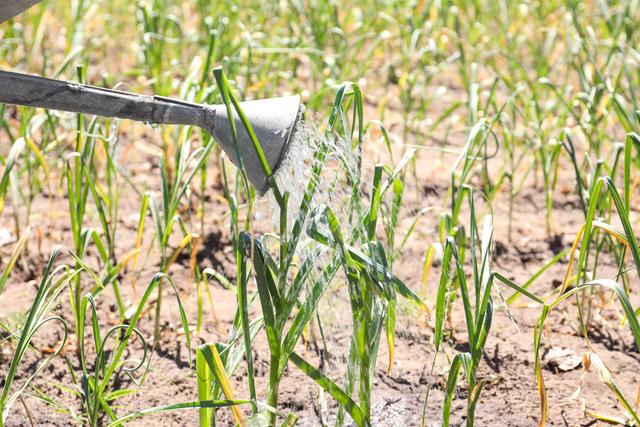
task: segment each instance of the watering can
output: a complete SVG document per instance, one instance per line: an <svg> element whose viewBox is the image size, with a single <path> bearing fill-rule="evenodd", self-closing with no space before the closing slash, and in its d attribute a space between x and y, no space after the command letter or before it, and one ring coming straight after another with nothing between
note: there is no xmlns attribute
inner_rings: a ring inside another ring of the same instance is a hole
<svg viewBox="0 0 640 427"><path fill-rule="evenodd" d="M242 162L248 178L261 196L269 189L268 177L250 137L236 113L233 113L237 134L235 146L226 106L197 104L164 97L143 95L8 71L0 70L0 103L43 108L132 120L155 124L193 125L204 129L212 135L236 166ZM241 102L240 106L247 118L261 146L272 173L276 172L285 157L296 126L302 116L302 107L298 95ZM0 22L7 20L41 0L0 0Z"/></svg>

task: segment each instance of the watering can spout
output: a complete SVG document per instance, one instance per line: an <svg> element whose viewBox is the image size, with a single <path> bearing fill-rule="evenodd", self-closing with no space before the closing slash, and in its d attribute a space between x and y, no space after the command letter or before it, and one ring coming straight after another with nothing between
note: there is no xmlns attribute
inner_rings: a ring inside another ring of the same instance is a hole
<svg viewBox="0 0 640 427"><path fill-rule="evenodd" d="M224 105L209 106L194 104L157 96L143 96L125 92L0 70L0 103L14 104L128 119L153 123L195 125L203 128L209 132L238 167L243 166L249 180L261 196L269 189L268 177L261 160L247 131L234 110L234 119L237 137L233 138L227 111ZM302 116L302 108L299 96L284 97L242 102L240 106L252 127L272 173L276 172L285 157L297 123ZM0 22L9 19L42 0L0 0Z"/></svg>
<svg viewBox="0 0 640 427"><path fill-rule="evenodd" d="M236 111L232 108L236 132L234 139L227 110L225 105L201 105L158 96L148 96L18 73L0 70L0 103L5 103L141 121L149 123L193 125L203 128L211 134L234 163L239 167L243 166L249 180L261 196L269 189L269 175L276 172L286 154L296 126L303 114L299 95L242 102L240 106L256 136L269 168L266 170L251 138Z"/></svg>
<svg viewBox="0 0 640 427"><path fill-rule="evenodd" d="M291 96L248 101L240 103L241 108L250 123L270 168L273 174L279 168L287 154L290 142L293 137L297 125L302 115L300 96ZM249 180L261 196L269 189L268 179L260 158L250 137L242 122L232 107L237 137L237 148L235 145L226 106L215 106L215 116L213 127L208 130L220 145L236 166L240 167L239 155Z"/></svg>

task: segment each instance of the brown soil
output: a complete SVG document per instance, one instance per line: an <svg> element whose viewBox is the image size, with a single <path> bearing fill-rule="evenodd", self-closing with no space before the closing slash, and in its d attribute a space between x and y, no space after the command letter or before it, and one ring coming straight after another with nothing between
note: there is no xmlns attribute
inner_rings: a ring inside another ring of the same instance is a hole
<svg viewBox="0 0 640 427"><path fill-rule="evenodd" d="M466 347L466 335L459 304L453 310L452 332L430 378L428 373L434 356L433 321L405 302L399 304L395 361L390 372L385 371L388 358L386 344L382 342L374 388L374 426L419 425L426 388L431 387L426 414L426 425L439 425L444 384L451 357ZM533 329L541 309L522 298L510 308L511 319L503 308L497 308L480 375L488 379L476 411L476 425L534 426L539 419L539 400L533 369ZM531 184L515 199L511 241L507 235L508 213L506 192L498 196L494 209L496 250L493 268L521 284L558 252L570 246L583 218L573 192L557 193L552 237L546 235L544 220L544 202L541 190ZM164 300L162 337L152 357L150 373L138 392L119 401L119 415L148 407L196 399L196 381L180 326L177 308L168 291ZM419 185L410 177L403 212L403 228L409 227L412 213L423 207L434 207L421 222L395 267L395 273L415 291L421 293L422 259L429 243L437 240L437 219L441 208L446 208L447 179L452 157L424 151L418 155ZM29 244L27 261L19 264L8 282L0 307L0 321L14 326L30 304L41 270L54 243L71 245L65 198L54 198L52 215L49 198L39 197L34 207L33 225L43 233L40 251L35 243ZM587 376L578 402L569 399L580 383L581 367L564 373L543 359L550 409L550 424L566 426L596 425L592 418L583 415L582 398L589 408L619 416L622 412L614 397L593 372ZM628 329L618 325L616 308L612 303L596 313L591 334L592 345L616 377L618 385L632 399L636 391L640 358ZM350 331L346 327L350 315L344 287L338 280L319 306L330 357L322 360L325 370L337 383L341 381ZM281 385L280 410L297 414L301 426L321 425L321 416L335 416L336 405L329 396L322 397L316 384L291 365ZM226 206L214 184L207 192L205 244L199 259L200 265L215 267L233 280L235 268L230 246ZM579 333L575 306L572 299L551 313L543 340L543 358L553 346L569 349L581 357L587 347ZM38 425L68 426L72 418L37 398L34 389L14 406L8 425L29 425L31 419ZM32 385L76 413L80 410L78 398L60 386L70 387L73 382L64 359L58 355ZM207 309L201 336L194 339L194 344L224 340L235 310L235 293L213 284L216 323ZM152 157L143 155L130 143L122 142L127 148L122 160L134 182L150 189L159 189L159 174ZM121 201L118 253L120 257L134 247L139 197L127 188ZM169 269L193 323L196 317L196 288L190 276L186 258ZM141 418L130 425L196 425L198 413L194 409ZM259 395L264 396L269 362L265 336L260 334L254 353ZM564 261L550 269L531 289L540 295L556 289L568 264ZM118 321L110 290L98 304L101 324L104 330ZM43 352L61 340L61 329L54 325L38 334L33 346ZM467 391L461 381L453 404L452 425L463 425ZM137 284L138 297L156 270L158 257L154 246ZM307 343L299 343L299 351L318 366L320 345L311 334ZM43 360L40 352L31 351L21 366L18 384ZM425 295L428 306L433 307L439 267L432 268ZM130 285L134 275L130 270L121 276L121 287L126 301L136 301ZM0 344L0 366L7 367L14 348L8 339ZM146 337L152 336L152 309L139 325ZM247 396L247 390L241 374L233 377L237 396ZM55 312L72 324L67 296ZM114 388L136 387L126 375L118 374ZM220 426L232 423L228 410L219 411ZM65 354L79 372L71 341ZM561 177L560 187L572 188L570 175ZM604 277L616 268L611 262L599 272ZM2 260L11 251L9 246L0 249ZM95 253L90 252L87 259L99 266ZM130 356L141 355L139 342ZM151 240L148 226L144 250ZM88 219L98 225L93 213ZM9 205L4 217L11 218Z"/></svg>

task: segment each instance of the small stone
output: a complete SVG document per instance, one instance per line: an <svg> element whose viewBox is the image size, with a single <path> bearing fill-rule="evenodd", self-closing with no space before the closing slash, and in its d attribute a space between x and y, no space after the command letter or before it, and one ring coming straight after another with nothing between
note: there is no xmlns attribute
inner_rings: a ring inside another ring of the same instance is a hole
<svg viewBox="0 0 640 427"><path fill-rule="evenodd" d="M5 228L1 227L0 230L0 247L1 247L14 242L15 241L15 237L8 228Z"/></svg>
<svg viewBox="0 0 640 427"><path fill-rule="evenodd" d="M559 347L553 347L549 352L546 357L547 362L550 367L556 368L561 371L565 372L570 371L577 368L582 363L582 359L574 352L568 349L564 349Z"/></svg>

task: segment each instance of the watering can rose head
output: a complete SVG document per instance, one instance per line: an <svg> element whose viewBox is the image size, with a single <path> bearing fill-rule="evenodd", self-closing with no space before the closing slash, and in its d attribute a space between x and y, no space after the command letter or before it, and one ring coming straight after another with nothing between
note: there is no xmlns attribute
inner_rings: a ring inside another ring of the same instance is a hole
<svg viewBox="0 0 640 427"><path fill-rule="evenodd" d="M268 179L270 174L275 174L286 157L288 152L290 142L298 124L303 115L303 108L298 95L250 101L240 103L241 109L250 124L259 146L257 146L235 111L233 112L236 135L235 139L225 106L214 106L215 116L210 127L206 127L237 167L244 167L248 179L255 187L261 196L269 189ZM270 170L265 169L260 155L263 155Z"/></svg>

